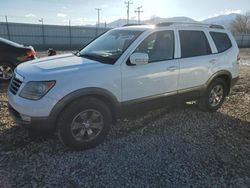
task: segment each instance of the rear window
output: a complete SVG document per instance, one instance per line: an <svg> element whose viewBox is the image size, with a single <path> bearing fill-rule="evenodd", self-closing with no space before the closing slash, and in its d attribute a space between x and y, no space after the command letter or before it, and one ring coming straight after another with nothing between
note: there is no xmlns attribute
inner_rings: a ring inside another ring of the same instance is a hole
<svg viewBox="0 0 250 188"><path fill-rule="evenodd" d="M218 52L219 53L223 52L227 50L232 47L232 44L230 39L226 33L214 32L210 32L210 34L217 48Z"/></svg>
<svg viewBox="0 0 250 188"><path fill-rule="evenodd" d="M183 58L199 56L211 54L211 49L207 39L203 31L197 31L181 30L183 31L179 31L181 47L181 57Z"/></svg>

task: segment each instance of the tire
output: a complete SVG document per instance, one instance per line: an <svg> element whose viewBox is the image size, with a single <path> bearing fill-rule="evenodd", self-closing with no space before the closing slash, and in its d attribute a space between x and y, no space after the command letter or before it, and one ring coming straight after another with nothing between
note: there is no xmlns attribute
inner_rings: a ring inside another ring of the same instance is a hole
<svg viewBox="0 0 250 188"><path fill-rule="evenodd" d="M227 91L228 90L226 81L220 78L217 78L209 85L204 95L197 101L198 103L198 107L202 110L208 112L214 112L218 110L222 105L225 100ZM219 94L215 96L212 94L216 91L220 89L217 88L221 88L222 90L222 94L221 92L217 92L221 94Z"/></svg>
<svg viewBox="0 0 250 188"><path fill-rule="evenodd" d="M9 63L4 63L0 62L0 80L8 82L9 81L10 81L13 75L15 67L11 64ZM9 74L10 74L11 72L11 76L5 77Z"/></svg>
<svg viewBox="0 0 250 188"><path fill-rule="evenodd" d="M61 142L66 146L72 149L78 150L89 149L94 147L98 145L103 142L110 130L112 122L112 118L110 110L105 103L98 99L93 97L87 97L85 98L79 99L73 102L61 113L59 118L57 122L57 130L58 136Z"/></svg>

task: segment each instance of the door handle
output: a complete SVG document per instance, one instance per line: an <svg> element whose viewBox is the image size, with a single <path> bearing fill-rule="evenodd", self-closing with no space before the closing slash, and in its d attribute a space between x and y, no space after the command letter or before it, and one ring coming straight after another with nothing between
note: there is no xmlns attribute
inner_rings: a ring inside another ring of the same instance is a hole
<svg viewBox="0 0 250 188"><path fill-rule="evenodd" d="M211 64L215 64L217 61L217 59L213 59L209 61Z"/></svg>
<svg viewBox="0 0 250 188"><path fill-rule="evenodd" d="M178 69L178 67L176 66L172 66L170 67L169 67L165 70L172 72Z"/></svg>

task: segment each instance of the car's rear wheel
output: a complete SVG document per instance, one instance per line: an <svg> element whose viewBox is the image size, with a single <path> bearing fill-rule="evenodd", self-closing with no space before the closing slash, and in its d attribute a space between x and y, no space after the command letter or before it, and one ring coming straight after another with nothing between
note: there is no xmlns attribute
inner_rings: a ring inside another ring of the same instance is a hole
<svg viewBox="0 0 250 188"><path fill-rule="evenodd" d="M0 80L8 81L9 80L12 78L14 70L14 66L9 63L0 63Z"/></svg>
<svg viewBox="0 0 250 188"><path fill-rule="evenodd" d="M220 108L224 101L227 93L227 86L226 82L222 79L220 78L218 78L212 82L207 89L206 93L198 100L198 105L201 110L206 111L216 111Z"/></svg>
<svg viewBox="0 0 250 188"><path fill-rule="evenodd" d="M62 143L68 147L79 150L82 149L87 149L95 147L103 141L109 132L111 126L112 120L111 114L109 108L105 104L105 103L100 100L96 98L90 97L80 99L74 102L67 107L60 115L58 122L58 135Z"/></svg>

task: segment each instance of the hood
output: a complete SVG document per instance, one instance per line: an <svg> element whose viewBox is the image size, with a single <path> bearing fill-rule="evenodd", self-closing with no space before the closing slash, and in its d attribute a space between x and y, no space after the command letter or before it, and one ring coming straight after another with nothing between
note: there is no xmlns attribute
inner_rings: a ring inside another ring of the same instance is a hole
<svg viewBox="0 0 250 188"><path fill-rule="evenodd" d="M72 54L63 54L65 55L60 55L54 56L38 59L20 64L16 69L17 73L25 77L29 76L33 76L36 75L37 77L45 75L54 75L63 73L67 72L78 71L82 69L94 68L106 65L99 62L84 58L76 56Z"/></svg>

